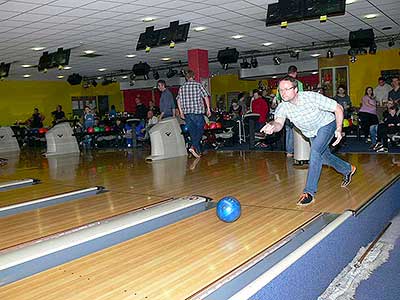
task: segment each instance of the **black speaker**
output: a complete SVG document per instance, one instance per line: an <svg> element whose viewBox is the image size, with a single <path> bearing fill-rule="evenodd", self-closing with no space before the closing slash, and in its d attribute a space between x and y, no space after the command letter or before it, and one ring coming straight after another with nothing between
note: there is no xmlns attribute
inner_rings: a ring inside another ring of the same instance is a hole
<svg viewBox="0 0 400 300"><path fill-rule="evenodd" d="M82 81L82 76L77 73L73 73L73 74L68 76L67 81L70 85L79 85Z"/></svg>
<svg viewBox="0 0 400 300"><path fill-rule="evenodd" d="M150 66L145 62L146 63L139 62L139 63L134 65L132 69L133 73L137 76L141 76L148 75L148 74L150 70Z"/></svg>
<svg viewBox="0 0 400 300"><path fill-rule="evenodd" d="M361 29L357 31L353 31L349 33L349 41L351 48L358 48L369 47L374 44L374 34L373 29L369 28L371 29Z"/></svg>
<svg viewBox="0 0 400 300"><path fill-rule="evenodd" d="M227 48L223 50L221 50L219 51L217 57L218 60L222 65L227 64L236 63L239 57L239 52L235 49L237 48Z"/></svg>
<svg viewBox="0 0 400 300"><path fill-rule="evenodd" d="M7 63L7 64L3 62L0 65L0 79L7 77L9 74L10 67L11 63Z"/></svg>

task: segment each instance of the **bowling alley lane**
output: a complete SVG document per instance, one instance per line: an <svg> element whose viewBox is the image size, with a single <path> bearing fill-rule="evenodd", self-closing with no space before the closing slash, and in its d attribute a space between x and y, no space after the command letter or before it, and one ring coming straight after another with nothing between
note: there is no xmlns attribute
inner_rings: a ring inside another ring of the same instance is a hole
<svg viewBox="0 0 400 300"><path fill-rule="evenodd" d="M35 200L41 198L48 197L77 190L77 188L69 186L65 186L60 184L54 183L45 182L38 184L16 189L8 190L0 192L0 207L3 207L16 204L30 201Z"/></svg>
<svg viewBox="0 0 400 300"><path fill-rule="evenodd" d="M102 219L107 218L162 201L162 198L153 196L149 197L143 195L133 194L127 194L108 192L54 205L0 218L0 250L55 234L85 225Z"/></svg>
<svg viewBox="0 0 400 300"><path fill-rule="evenodd" d="M78 299L82 300L105 299L119 300L124 299L185 299L227 274L298 228L316 217L318 213L244 206L241 218L233 223L224 223L217 218L214 210L210 210L192 217L136 238L10 284L0 288L0 299L17 299L21 300L36 299L47 300L60 299Z"/></svg>

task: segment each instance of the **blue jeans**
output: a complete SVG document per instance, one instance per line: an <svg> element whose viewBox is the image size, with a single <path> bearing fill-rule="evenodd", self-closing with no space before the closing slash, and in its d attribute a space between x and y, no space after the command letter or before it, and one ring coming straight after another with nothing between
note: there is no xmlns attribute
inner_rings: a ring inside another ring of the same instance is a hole
<svg viewBox="0 0 400 300"><path fill-rule="evenodd" d="M320 128L317 133L316 137L311 138L311 148L308 173L306 184L304 191L313 195L317 192L317 188L322 169L323 164L333 167L336 171L344 175L350 174L351 170L351 165L343 160L336 156L331 153L329 148L329 144L333 136L336 129L336 122L334 121Z"/></svg>
<svg viewBox="0 0 400 300"><path fill-rule="evenodd" d="M205 122L203 114L185 114L185 122L188 128L188 131L191 138L192 146L195 148L196 152L201 153L201 147L200 143L203 135Z"/></svg>
<svg viewBox="0 0 400 300"><path fill-rule="evenodd" d="M378 126L377 124L375 125L371 125L369 130L370 130L371 141L372 145L375 145L377 142L377 138Z"/></svg>
<svg viewBox="0 0 400 300"><path fill-rule="evenodd" d="M293 128L290 127L286 121L285 126L285 135L286 153L294 154L294 141L293 132Z"/></svg>

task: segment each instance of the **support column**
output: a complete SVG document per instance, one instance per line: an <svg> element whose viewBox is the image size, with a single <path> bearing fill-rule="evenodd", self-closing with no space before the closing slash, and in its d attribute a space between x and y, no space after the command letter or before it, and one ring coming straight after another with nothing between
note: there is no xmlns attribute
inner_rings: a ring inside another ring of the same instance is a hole
<svg viewBox="0 0 400 300"><path fill-rule="evenodd" d="M208 83L209 74L208 55L208 50L198 49L192 49L188 50L188 64L189 68L195 72L195 80L201 82L205 81L206 79Z"/></svg>

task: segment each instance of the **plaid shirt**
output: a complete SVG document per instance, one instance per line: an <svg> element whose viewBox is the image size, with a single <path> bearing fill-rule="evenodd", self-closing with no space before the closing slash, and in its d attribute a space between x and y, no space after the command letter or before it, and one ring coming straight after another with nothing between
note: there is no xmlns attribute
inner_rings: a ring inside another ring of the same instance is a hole
<svg viewBox="0 0 400 300"><path fill-rule="evenodd" d="M298 103L295 105L289 102L283 102L279 104L275 112L275 118L287 118L307 137L315 137L319 129L337 119L333 113L336 109L337 102L318 93L312 92L298 92Z"/></svg>
<svg viewBox="0 0 400 300"><path fill-rule="evenodd" d="M195 114L205 114L204 98L208 96L208 92L206 90L203 85L193 80L189 80L181 86L178 93L177 97L177 101L180 101L181 108L184 114L190 113Z"/></svg>

